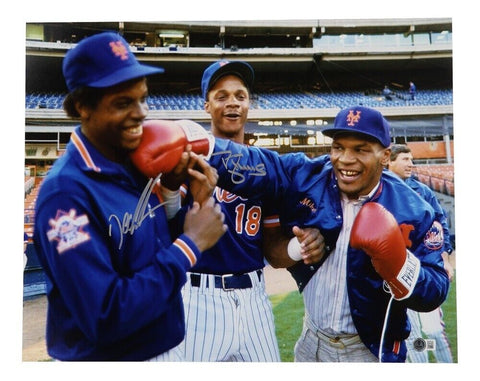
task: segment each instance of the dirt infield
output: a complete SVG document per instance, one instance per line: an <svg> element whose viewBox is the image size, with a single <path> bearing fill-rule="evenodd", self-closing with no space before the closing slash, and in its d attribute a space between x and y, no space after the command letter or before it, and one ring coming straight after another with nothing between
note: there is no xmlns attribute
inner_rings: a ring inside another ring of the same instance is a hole
<svg viewBox="0 0 480 381"><path fill-rule="evenodd" d="M45 336L45 326L47 303L45 294L23 301L23 328L22 330L23 338L22 361L47 361L51 360L46 351ZM281 294L296 290L295 282L288 272L284 269L274 269L268 266L265 269L266 288L269 295Z"/></svg>

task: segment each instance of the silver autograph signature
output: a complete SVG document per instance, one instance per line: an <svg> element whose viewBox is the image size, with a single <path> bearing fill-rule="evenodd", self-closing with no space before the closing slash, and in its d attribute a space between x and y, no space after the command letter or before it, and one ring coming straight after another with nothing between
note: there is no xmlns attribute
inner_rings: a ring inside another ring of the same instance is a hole
<svg viewBox="0 0 480 381"><path fill-rule="evenodd" d="M109 218L109 234L111 237L112 229L112 219L121 233L119 245L119 250L122 247L125 235L128 234L132 235L141 225L144 219L154 216L154 211L166 203L162 203L152 208L151 208L148 202L150 196L155 185L161 177L161 173L154 179L150 179L143 191L135 210L133 214L126 212L125 213L122 220L117 216L113 214Z"/></svg>
<svg viewBox="0 0 480 381"><path fill-rule="evenodd" d="M266 174L265 166L262 162L254 166L248 165L242 165L239 160L244 156L240 153L234 154L230 151L213 152L212 156L217 155L221 155L225 156L221 158L222 162L228 173L231 173L231 179L232 183L237 184L242 184L245 180L246 176L265 176Z"/></svg>

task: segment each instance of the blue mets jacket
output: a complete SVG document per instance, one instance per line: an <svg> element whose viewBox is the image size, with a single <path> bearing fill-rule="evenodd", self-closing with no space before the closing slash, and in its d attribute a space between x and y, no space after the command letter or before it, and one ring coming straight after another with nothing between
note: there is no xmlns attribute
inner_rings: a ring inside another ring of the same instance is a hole
<svg viewBox="0 0 480 381"><path fill-rule="evenodd" d="M436 214L436 219L442 224L444 237L444 251L451 253L453 249L450 239L450 235L446 213L440 204L435 194L431 188L412 177L410 177L404 180L406 184L419 194L428 204L432 206Z"/></svg>
<svg viewBox="0 0 480 381"><path fill-rule="evenodd" d="M209 161L218 171L219 177L218 185L235 193L244 196L268 194L278 205L281 224L290 230L293 225L317 227L324 236L327 254L335 247L343 219L339 190L328 155L309 160L304 154L292 154L280 155L276 152L254 147L247 148L226 140L216 139L214 151ZM388 321L381 359L386 362L404 362L406 357L406 346L404 340L409 336L410 326L406 312L407 308L418 311L430 311L442 304L448 294L449 282L442 262L443 240L442 227L435 219L435 212L422 198L395 175L384 171L377 192L368 202L378 202L393 214L408 239L408 249L421 260L421 269L417 283L410 297L401 301L393 300L388 316ZM378 357L381 333L391 295L384 288L382 279L376 272L367 253L350 247L347 254L347 288L353 321L364 344ZM289 269L301 291L322 263L311 266L300 261Z"/></svg>
<svg viewBox="0 0 480 381"><path fill-rule="evenodd" d="M73 134L64 155L56 161L41 186L36 206L34 245L47 276L48 309L46 339L48 352L54 359L79 361L146 360L171 349L182 341L185 334L183 307L180 291L186 280L185 272L191 268L200 254L194 243L184 235L180 235L172 244L163 207L154 192L153 183L134 170L108 160L94 148L77 128Z"/></svg>

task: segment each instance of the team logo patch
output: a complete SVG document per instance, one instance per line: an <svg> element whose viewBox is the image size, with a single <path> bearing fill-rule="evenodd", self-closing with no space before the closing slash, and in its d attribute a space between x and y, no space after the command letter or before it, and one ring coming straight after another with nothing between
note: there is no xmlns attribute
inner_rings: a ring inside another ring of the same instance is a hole
<svg viewBox="0 0 480 381"><path fill-rule="evenodd" d="M444 237L442 225L437 221L434 221L434 222L429 230L426 234L424 239L424 243L427 248L431 250L437 250L441 248L443 246L444 242Z"/></svg>
<svg viewBox="0 0 480 381"><path fill-rule="evenodd" d="M82 243L90 240L90 235L82 230L89 222L88 217L85 215L77 216L76 210L71 209L68 213L62 210L58 210L55 219L50 219L49 224L51 228L47 233L48 241L58 241L57 250L60 255L69 249L73 248Z"/></svg>
<svg viewBox="0 0 480 381"><path fill-rule="evenodd" d="M109 44L111 48L114 55L118 56L122 60L127 60L128 58L128 52L127 47L121 42L123 41L113 41L109 43Z"/></svg>
<svg viewBox="0 0 480 381"><path fill-rule="evenodd" d="M350 110L346 118L348 127L349 126L353 126L360 121L361 113L361 111L356 111L354 114L353 110Z"/></svg>

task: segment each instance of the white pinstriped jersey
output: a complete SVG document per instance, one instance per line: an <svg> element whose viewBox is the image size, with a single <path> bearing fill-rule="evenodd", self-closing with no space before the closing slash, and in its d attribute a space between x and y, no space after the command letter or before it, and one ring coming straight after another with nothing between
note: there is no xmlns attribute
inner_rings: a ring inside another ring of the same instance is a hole
<svg viewBox="0 0 480 381"><path fill-rule="evenodd" d="M342 206L344 222L337 241L335 248L311 279L303 291L305 308L310 318L317 327L324 331L333 335L338 334L356 334L357 332L352 319L347 292L346 268L347 252L349 245L350 231L356 216L365 200L372 196L378 188L377 185L369 195L363 196L358 200L348 200L347 196L342 196L341 202Z"/></svg>

